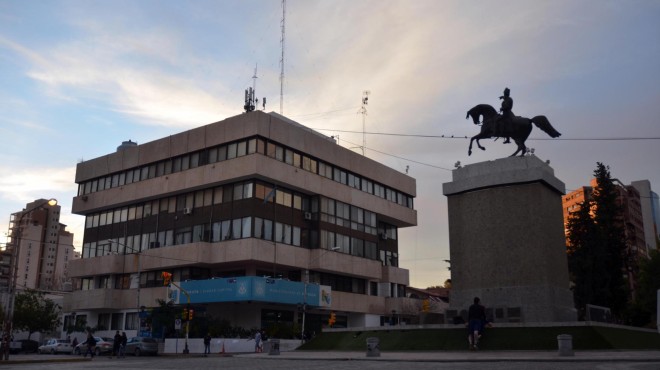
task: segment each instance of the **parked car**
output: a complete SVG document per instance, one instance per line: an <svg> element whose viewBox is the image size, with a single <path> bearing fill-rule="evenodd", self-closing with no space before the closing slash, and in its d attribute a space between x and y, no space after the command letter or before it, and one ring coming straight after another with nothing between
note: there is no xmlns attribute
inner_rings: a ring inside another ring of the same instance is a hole
<svg viewBox="0 0 660 370"><path fill-rule="evenodd" d="M95 355L100 355L104 353L112 353L114 340L112 338L102 337L94 337L96 344L95 350ZM87 351L87 346L86 341L83 341L75 347L73 351L74 355L84 355Z"/></svg>
<svg viewBox="0 0 660 370"><path fill-rule="evenodd" d="M73 349L70 342L66 340L58 339L49 339L45 344L38 347L38 352L41 354L49 353L50 354L65 353L69 354L72 353Z"/></svg>
<svg viewBox="0 0 660 370"><path fill-rule="evenodd" d="M20 339L22 340L12 341L10 345L10 353L14 354L21 353L32 353L37 352L39 345L37 341L26 339Z"/></svg>
<svg viewBox="0 0 660 370"><path fill-rule="evenodd" d="M125 352L127 354L133 354L136 356L140 356L146 354L157 355L158 351L158 343L155 339L151 338L139 337L133 337L128 340L126 345Z"/></svg>

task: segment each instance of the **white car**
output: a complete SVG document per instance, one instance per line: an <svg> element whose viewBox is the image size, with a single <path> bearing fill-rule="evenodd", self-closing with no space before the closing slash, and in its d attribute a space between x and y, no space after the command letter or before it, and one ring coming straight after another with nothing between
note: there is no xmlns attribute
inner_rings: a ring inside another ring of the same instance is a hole
<svg viewBox="0 0 660 370"><path fill-rule="evenodd" d="M73 350L70 342L66 340L58 339L49 339L45 344L38 347L38 352L41 354L51 354L64 353L71 354Z"/></svg>

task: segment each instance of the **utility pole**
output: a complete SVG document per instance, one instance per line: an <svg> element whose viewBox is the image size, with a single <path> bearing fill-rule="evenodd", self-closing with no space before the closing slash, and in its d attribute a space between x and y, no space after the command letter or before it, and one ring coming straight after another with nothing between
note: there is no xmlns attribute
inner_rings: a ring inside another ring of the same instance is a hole
<svg viewBox="0 0 660 370"><path fill-rule="evenodd" d="M282 8L281 31L281 41L280 39L281 46L281 54L280 65L281 69L280 76L280 114L283 115L283 108L284 100L283 102L284 88L284 77L285 79L284 70L285 43L285 26L286 4L286 0L282 0Z"/></svg>

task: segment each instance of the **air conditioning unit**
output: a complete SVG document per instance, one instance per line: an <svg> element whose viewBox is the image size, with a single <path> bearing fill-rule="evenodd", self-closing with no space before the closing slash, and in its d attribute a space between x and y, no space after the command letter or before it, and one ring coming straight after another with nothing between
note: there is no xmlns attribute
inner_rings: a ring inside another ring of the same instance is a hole
<svg viewBox="0 0 660 370"><path fill-rule="evenodd" d="M184 215L188 215L192 214L193 210L192 208L184 208L183 213Z"/></svg>
<svg viewBox="0 0 660 370"><path fill-rule="evenodd" d="M379 235L381 240L387 240L388 238L387 233L383 232L382 231Z"/></svg>
<svg viewBox="0 0 660 370"><path fill-rule="evenodd" d="M312 218L312 213L310 212L304 212L304 219L307 220L311 220Z"/></svg>

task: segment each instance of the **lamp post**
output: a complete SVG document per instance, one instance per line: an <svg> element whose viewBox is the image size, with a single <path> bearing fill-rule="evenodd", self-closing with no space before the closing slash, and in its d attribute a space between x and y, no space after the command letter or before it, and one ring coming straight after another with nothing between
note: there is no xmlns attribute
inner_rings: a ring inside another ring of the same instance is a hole
<svg viewBox="0 0 660 370"><path fill-rule="evenodd" d="M136 302L136 310L140 316L140 297L141 275L141 251L137 250L134 248L119 242L111 239L106 239L110 244L115 243L119 245L124 247L125 249L129 249L136 254L137 258L138 265L137 270L137 281ZM138 329L138 337L141 336L139 328Z"/></svg>
<svg viewBox="0 0 660 370"><path fill-rule="evenodd" d="M307 287L309 283L309 269L305 269L304 290L303 297L302 314L301 337L301 345L304 344L305 322L306 318L307 300ZM316 258L319 259L326 253L332 251L336 251L340 249L340 247L333 247L333 248L326 250ZM311 265L312 260L309 264Z"/></svg>
<svg viewBox="0 0 660 370"><path fill-rule="evenodd" d="M14 310L17 281L18 262L22 233L22 226L23 218L35 210L47 205L52 207L57 205L57 200L53 198L47 200L43 199L31 208L26 210L22 211L20 216L16 225L17 233L15 240L11 241L13 245L10 269L10 276L11 280L9 286L9 296L7 304L7 318L5 324L5 330L8 336L10 336L13 329ZM9 342L4 349L6 351L4 355L5 359L8 359Z"/></svg>

